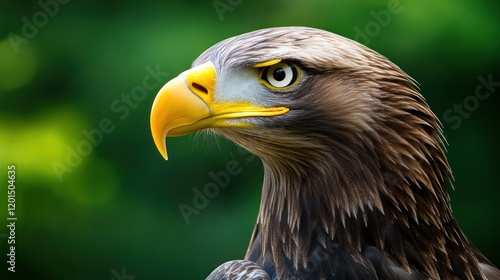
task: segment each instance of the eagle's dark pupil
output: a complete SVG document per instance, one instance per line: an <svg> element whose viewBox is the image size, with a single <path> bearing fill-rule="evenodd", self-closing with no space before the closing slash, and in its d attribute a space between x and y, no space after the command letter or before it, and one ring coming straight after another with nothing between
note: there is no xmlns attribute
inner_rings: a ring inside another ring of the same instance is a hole
<svg viewBox="0 0 500 280"><path fill-rule="evenodd" d="M273 78L277 81L281 81L285 78L286 74L284 70L281 68L279 68L275 70L273 74Z"/></svg>

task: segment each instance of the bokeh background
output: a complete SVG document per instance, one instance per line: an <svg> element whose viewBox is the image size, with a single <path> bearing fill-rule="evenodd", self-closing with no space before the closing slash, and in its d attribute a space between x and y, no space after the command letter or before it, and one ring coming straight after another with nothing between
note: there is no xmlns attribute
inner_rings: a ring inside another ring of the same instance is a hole
<svg viewBox="0 0 500 280"><path fill-rule="evenodd" d="M424 96L442 121L449 145L447 149L455 180L455 190L451 192L454 213L466 234L495 264L500 265L499 188L498 173L500 153L499 113L500 73L500 5L498 1L405 0L363 1L257 1L231 0L147 2L119 1L42 0L1 2L0 14L0 179L0 276L4 279L126 279L203 279L217 266L227 260L243 258L257 215L263 174L260 161L223 140L201 135L168 139L170 161L165 162L155 148L149 132L149 112L154 97L163 84L187 68L202 51L225 38L260 28L290 25L304 25L328 30L356 40L385 55L418 81ZM195 192L214 180L209 174L223 171L232 159L240 165L242 173L231 177L228 186L186 222L179 210L180 203L192 206ZM16 274L7 273L7 168L9 164L16 164ZM496 82L476 93L476 89L481 83L481 78ZM146 89L142 80L153 72L157 72Z"/></svg>

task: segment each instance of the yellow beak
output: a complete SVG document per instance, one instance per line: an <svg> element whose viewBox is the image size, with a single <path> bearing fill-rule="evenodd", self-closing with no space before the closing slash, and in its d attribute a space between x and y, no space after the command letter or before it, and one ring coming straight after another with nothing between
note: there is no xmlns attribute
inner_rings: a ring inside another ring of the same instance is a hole
<svg viewBox="0 0 500 280"><path fill-rule="evenodd" d="M242 121L234 121L236 119L247 117L254 117L273 116L282 115L290 110L284 107L269 108L253 105L251 103L244 101L232 103L227 102L219 103L214 102L214 98L216 81L216 72L212 62L207 62L184 72L164 85L157 95L153 103L150 119L152 135L156 146L163 157L167 160L166 141L166 136L179 136L187 134L207 128L224 127L244 127L249 128L254 126ZM228 122L229 118L233 120Z"/></svg>

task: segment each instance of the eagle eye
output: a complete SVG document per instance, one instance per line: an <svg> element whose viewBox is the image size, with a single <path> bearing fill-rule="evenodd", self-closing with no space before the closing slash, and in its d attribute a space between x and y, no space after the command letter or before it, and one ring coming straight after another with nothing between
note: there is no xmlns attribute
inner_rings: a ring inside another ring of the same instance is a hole
<svg viewBox="0 0 500 280"><path fill-rule="evenodd" d="M276 64L264 67L262 72L261 79L266 86L274 90L280 90L287 89L296 84L298 80L299 76L299 70L295 64L285 62L281 62Z"/></svg>

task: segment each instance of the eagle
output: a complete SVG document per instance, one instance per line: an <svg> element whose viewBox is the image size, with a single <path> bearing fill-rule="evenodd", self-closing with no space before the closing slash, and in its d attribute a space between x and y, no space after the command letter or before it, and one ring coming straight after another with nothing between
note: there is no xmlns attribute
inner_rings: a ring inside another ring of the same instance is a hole
<svg viewBox="0 0 500 280"><path fill-rule="evenodd" d="M192 67L164 85L153 102L150 118L151 131L156 146L163 157L167 160L166 137L180 136L202 130L224 137L259 157L263 162L264 176L260 206L256 224L244 260L232 260L218 267L207 279L500 279L500 272L468 239L460 228L452 213L447 187L452 181L451 170L444 151L445 142L441 124L420 93L416 81L382 55L354 41L327 31L304 27L281 27L258 30L224 40L207 49L193 62Z"/></svg>

